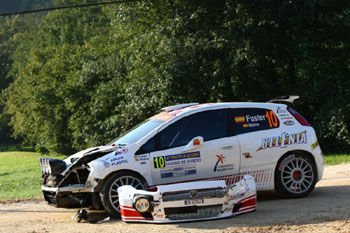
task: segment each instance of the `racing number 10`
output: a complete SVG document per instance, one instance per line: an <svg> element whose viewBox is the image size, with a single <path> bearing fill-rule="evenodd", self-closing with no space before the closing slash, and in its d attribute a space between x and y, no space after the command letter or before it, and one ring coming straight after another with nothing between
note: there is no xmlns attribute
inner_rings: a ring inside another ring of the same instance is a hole
<svg viewBox="0 0 350 233"><path fill-rule="evenodd" d="M278 127L278 122L277 118L275 114L271 109L270 111L266 111L266 115L265 115L268 120L270 128L277 127Z"/></svg>
<svg viewBox="0 0 350 233"><path fill-rule="evenodd" d="M162 157L155 157L154 160L154 167L156 168L160 168L165 167L165 163L164 156L160 156Z"/></svg>

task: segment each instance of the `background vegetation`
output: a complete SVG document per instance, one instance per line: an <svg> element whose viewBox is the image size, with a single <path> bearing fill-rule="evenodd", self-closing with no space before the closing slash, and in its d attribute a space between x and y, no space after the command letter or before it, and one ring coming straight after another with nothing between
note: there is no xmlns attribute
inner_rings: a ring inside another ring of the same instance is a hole
<svg viewBox="0 0 350 233"><path fill-rule="evenodd" d="M28 152L0 152L0 200L14 199L21 198L36 197L41 195L41 172L38 165L38 159L43 156L38 153ZM53 158L63 159L65 156L58 156Z"/></svg>
<svg viewBox="0 0 350 233"><path fill-rule="evenodd" d="M302 1L252 0L209 1L205 0L153 0L114 5L62 10L47 13L0 18L0 87L3 91L0 121L0 143L9 143L11 132L18 140L34 146L41 152L47 151L66 154L91 146L104 144L132 126L157 112L161 107L185 102L266 101L278 95L293 94L302 96L303 103L297 107L316 129L321 146L325 151L349 152L350 146L350 49L350 3L346 0L306 0ZM98 2L97 0L55 0L54 4L59 5Z"/></svg>

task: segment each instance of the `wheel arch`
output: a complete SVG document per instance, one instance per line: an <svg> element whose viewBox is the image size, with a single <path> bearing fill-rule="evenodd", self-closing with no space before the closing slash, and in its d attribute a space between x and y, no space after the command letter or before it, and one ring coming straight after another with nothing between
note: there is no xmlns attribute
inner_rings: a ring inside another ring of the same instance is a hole
<svg viewBox="0 0 350 233"><path fill-rule="evenodd" d="M308 157L312 160L314 164L316 165L316 162L314 157L313 154L308 151L304 150L291 150L293 151L289 151L282 155L277 162L274 171L274 186L276 190L276 181L277 177L276 176L276 172L280 163L284 159L288 156L292 154L303 154ZM315 165L316 172L315 171L316 181L318 178L318 174L317 165L316 167Z"/></svg>
<svg viewBox="0 0 350 233"><path fill-rule="evenodd" d="M131 174L133 174L142 178L145 183L146 187L147 190L149 188L147 181L144 176L143 176L138 172L133 170L127 169L120 169L122 170L117 170L113 172L112 172L102 179L100 180L98 185L99 189L99 190L94 189L96 190L94 191L102 191L104 187L104 185L109 179L109 178L118 173L125 172Z"/></svg>

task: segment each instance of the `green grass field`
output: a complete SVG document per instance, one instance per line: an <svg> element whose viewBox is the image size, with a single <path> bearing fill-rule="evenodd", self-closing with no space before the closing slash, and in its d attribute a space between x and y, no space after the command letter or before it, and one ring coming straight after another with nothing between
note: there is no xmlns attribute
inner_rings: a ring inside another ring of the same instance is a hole
<svg viewBox="0 0 350 233"><path fill-rule="evenodd" d="M0 152L0 200L37 197L41 196L41 172L39 166L38 159L45 156L32 152ZM325 155L324 157L326 165L334 165L346 162L350 163L350 155L338 155ZM65 157L63 156L46 156L50 157L62 159Z"/></svg>
<svg viewBox="0 0 350 233"><path fill-rule="evenodd" d="M325 166L326 165L335 165L343 163L350 163L350 154L334 154L330 155L324 155Z"/></svg>
<svg viewBox="0 0 350 233"><path fill-rule="evenodd" d="M23 198L36 197L41 196L41 172L39 166L38 159L45 156L32 152L0 152L0 200ZM64 158L64 156L57 156L54 158Z"/></svg>

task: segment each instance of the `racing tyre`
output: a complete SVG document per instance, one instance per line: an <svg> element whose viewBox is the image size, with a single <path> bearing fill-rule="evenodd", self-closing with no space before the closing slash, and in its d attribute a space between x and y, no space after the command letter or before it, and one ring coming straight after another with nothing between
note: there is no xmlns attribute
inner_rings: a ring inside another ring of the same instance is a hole
<svg viewBox="0 0 350 233"><path fill-rule="evenodd" d="M120 218L120 214L119 199L117 189L124 185L130 185L137 189L144 190L146 189L147 185L146 181L140 176L134 173L127 172L121 171L123 172L118 172L110 177L104 184L101 190L100 194L102 203L105 209L110 215L115 217Z"/></svg>
<svg viewBox="0 0 350 233"><path fill-rule="evenodd" d="M317 172L315 164L313 160L307 155L300 153L289 154L286 158L281 159L276 168L275 173L275 187L277 191L287 197L294 198L299 198L303 197L307 195L314 189L317 179Z"/></svg>

